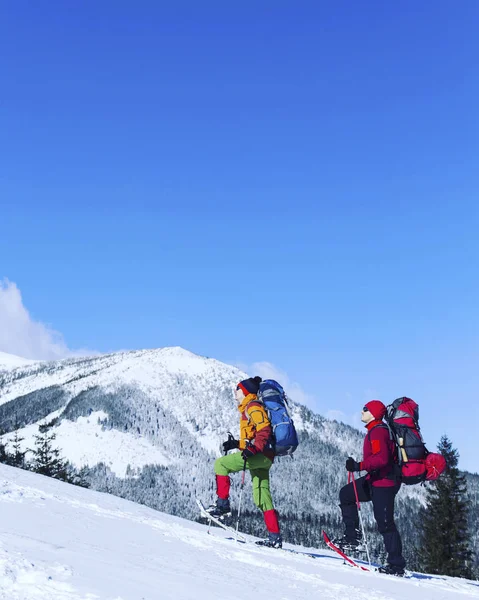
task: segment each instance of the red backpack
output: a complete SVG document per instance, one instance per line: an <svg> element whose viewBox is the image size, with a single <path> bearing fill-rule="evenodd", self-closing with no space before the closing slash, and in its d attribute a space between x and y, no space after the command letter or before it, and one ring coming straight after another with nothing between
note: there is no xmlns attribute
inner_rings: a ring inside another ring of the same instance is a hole
<svg viewBox="0 0 479 600"><path fill-rule="evenodd" d="M386 421L397 447L397 459L401 472L401 480L404 484L409 485L437 479L446 469L446 462L442 454L430 453L426 448L420 432L418 421L419 417L419 407L415 401L406 397L397 399L387 407Z"/></svg>

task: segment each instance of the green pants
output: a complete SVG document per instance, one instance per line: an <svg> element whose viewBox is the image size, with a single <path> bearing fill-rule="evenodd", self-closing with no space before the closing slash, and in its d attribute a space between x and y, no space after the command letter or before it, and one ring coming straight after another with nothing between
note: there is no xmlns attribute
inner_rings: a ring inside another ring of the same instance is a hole
<svg viewBox="0 0 479 600"><path fill-rule="evenodd" d="M262 454L257 454L248 459L246 463L246 468L251 472L252 484L253 498L255 505L264 512L274 508L269 487L269 471L272 465L272 461ZM240 452L236 452L219 458L215 461L215 475L227 476L233 472L239 472L243 470L244 462Z"/></svg>

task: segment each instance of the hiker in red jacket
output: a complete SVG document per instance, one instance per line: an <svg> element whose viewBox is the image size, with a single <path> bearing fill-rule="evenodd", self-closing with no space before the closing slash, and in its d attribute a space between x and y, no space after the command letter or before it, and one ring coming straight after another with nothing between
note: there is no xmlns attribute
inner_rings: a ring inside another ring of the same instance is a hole
<svg viewBox="0 0 479 600"><path fill-rule="evenodd" d="M380 572L396 575L404 575L405 560L402 555L402 542L394 521L394 501L400 486L396 466L396 449L387 426L382 420L386 413L386 406L379 400L372 400L364 406L361 419L368 431L364 440L363 460L359 463L349 456L346 462L346 468L350 473L367 471L367 475L359 478L355 482L359 502L372 501L374 514L378 529L382 535L388 556L388 564L380 568ZM353 481L340 490L339 498L345 530L344 536L334 542L346 553L358 548L361 542L358 511Z"/></svg>

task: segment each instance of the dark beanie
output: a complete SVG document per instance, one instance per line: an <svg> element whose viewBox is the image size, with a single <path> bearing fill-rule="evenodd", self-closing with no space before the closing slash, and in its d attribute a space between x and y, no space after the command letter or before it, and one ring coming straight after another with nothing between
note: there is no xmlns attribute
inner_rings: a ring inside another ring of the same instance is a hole
<svg viewBox="0 0 479 600"><path fill-rule="evenodd" d="M242 381L237 385L237 389L241 389L245 395L252 394L258 395L259 387L262 381L261 377L255 376L257 377L246 379Z"/></svg>
<svg viewBox="0 0 479 600"><path fill-rule="evenodd" d="M384 404L379 400L373 400L364 405L366 407L376 420L382 420L386 413L386 408Z"/></svg>

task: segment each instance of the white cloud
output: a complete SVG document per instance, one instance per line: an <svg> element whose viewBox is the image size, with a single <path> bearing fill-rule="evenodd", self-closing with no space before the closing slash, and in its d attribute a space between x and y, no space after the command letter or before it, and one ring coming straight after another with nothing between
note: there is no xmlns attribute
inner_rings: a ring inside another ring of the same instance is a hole
<svg viewBox="0 0 479 600"><path fill-rule="evenodd" d="M278 368L270 362L256 362L246 371L260 376L264 379L273 379L281 383L287 395L295 401L308 406L314 410L318 400L313 396L304 391L304 390L298 382L292 381L286 372Z"/></svg>
<svg viewBox="0 0 479 600"><path fill-rule="evenodd" d="M283 387L290 398L300 403L307 405L314 410L316 410L316 398L305 392L299 383L292 381L288 374L271 363L266 361L247 364L239 360L225 361L231 365L232 364L242 371L250 376L254 376L258 375L264 379L273 379L279 382Z"/></svg>
<svg viewBox="0 0 479 600"><path fill-rule="evenodd" d="M67 346L62 335L45 324L33 319L23 304L21 293L16 284L6 279L0 281L0 351L30 359L43 360L55 360L74 355L85 354L85 352L71 351Z"/></svg>
<svg viewBox="0 0 479 600"><path fill-rule="evenodd" d="M258 375L265 379L270 378L278 381L284 388L288 396L294 400L306 406L330 420L335 420L346 424L361 430L364 426L361 420L361 408L364 403L377 396L373 389L368 389L363 392L363 399L355 402L352 394L348 392L345 393L345 400L341 405L345 407L344 411L337 408L327 408L327 405L317 396L306 392L298 382L292 380L286 372L267 361L254 363L250 365L237 360L232 362L236 366L243 371L251 376ZM360 407L350 414L351 405Z"/></svg>

